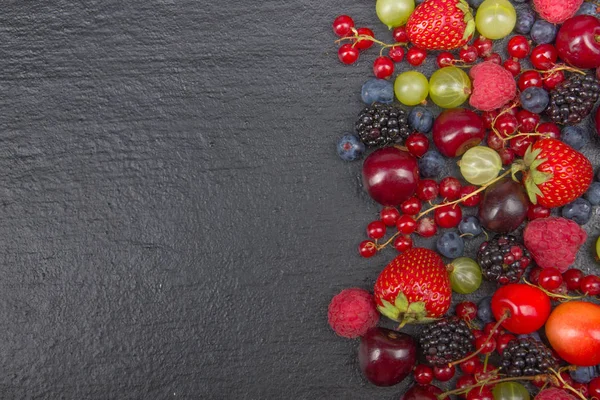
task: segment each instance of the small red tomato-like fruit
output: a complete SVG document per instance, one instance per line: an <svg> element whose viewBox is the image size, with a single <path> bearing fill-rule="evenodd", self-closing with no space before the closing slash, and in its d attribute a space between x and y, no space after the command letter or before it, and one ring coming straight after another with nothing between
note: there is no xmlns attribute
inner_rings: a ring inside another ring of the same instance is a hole
<svg viewBox="0 0 600 400"><path fill-rule="evenodd" d="M549 296L539 289L535 287L524 284L510 284L499 288L493 295L491 305L492 312L496 320L504 319L501 326L513 333L518 334L529 334L541 328L547 320L551 310L551 304Z"/></svg>
<svg viewBox="0 0 600 400"><path fill-rule="evenodd" d="M549 342L552 347L560 357L569 363L580 366L592 366L600 363L600 306L591 303L576 301L569 301L561 304L555 308L546 323L545 330Z"/></svg>

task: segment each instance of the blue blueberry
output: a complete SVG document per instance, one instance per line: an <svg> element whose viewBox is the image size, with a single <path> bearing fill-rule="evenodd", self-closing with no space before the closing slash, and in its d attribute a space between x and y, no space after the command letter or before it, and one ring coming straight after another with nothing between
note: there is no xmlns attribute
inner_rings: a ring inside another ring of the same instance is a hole
<svg viewBox="0 0 600 400"><path fill-rule="evenodd" d="M494 321L494 317L491 308L491 303L492 297L488 296L480 300L478 305L477 318L484 323L488 323Z"/></svg>
<svg viewBox="0 0 600 400"><path fill-rule="evenodd" d="M475 216L464 216L458 226L459 231L463 234L467 235L466 238L471 238L475 237L479 235L483 232L479 219Z"/></svg>
<svg viewBox="0 0 600 400"><path fill-rule="evenodd" d="M394 91L392 82L388 80L383 79L371 78L364 83L361 90L361 95L362 101L369 105L370 105L376 102L387 104L392 103L394 99Z"/></svg>
<svg viewBox="0 0 600 400"><path fill-rule="evenodd" d="M529 7L517 11L517 19L516 24L514 29L516 33L523 34L529 34L534 23L536 19L536 15L534 11Z"/></svg>
<svg viewBox="0 0 600 400"><path fill-rule="evenodd" d="M431 131L434 121L434 116L432 112L424 107L418 106L413 108L410 112L408 117L408 121L409 125L412 129L422 133L426 133Z"/></svg>
<svg viewBox="0 0 600 400"><path fill-rule="evenodd" d="M579 198L570 203L564 206L561 213L564 218L570 219L580 225L584 225L590 220L592 213L592 207L589 201L583 198Z"/></svg>
<svg viewBox="0 0 600 400"><path fill-rule="evenodd" d="M359 159L363 155L365 150L365 146L356 135L349 133L345 133L340 139L337 144L337 150L338 154L342 160L347 161L353 161Z"/></svg>
<svg viewBox="0 0 600 400"><path fill-rule="evenodd" d="M584 2L577 12L576 15L589 15L598 17L599 15L598 10L598 6L593 3L589 2Z"/></svg>
<svg viewBox="0 0 600 400"><path fill-rule="evenodd" d="M543 44L552 43L556 37L557 31L557 26L542 19L538 19L533 25L530 32L531 37L533 41L537 44Z"/></svg>
<svg viewBox="0 0 600 400"><path fill-rule="evenodd" d="M472 7L475 8L477 8L482 4L484 0L467 0L468 4Z"/></svg>
<svg viewBox="0 0 600 400"><path fill-rule="evenodd" d="M570 375L572 379L576 382L581 383L589 383L593 379L599 376L598 366L590 366L586 367L578 367L574 371L570 371Z"/></svg>
<svg viewBox="0 0 600 400"><path fill-rule="evenodd" d="M427 152L419 159L418 164L421 175L426 178L431 178L438 177L442 173L445 163L443 156L439 152L432 150Z"/></svg>
<svg viewBox="0 0 600 400"><path fill-rule="evenodd" d="M593 182L590 186L587 191L584 195L585 199L589 201L591 205L595 206L600 205L600 182Z"/></svg>
<svg viewBox="0 0 600 400"><path fill-rule="evenodd" d="M521 93L520 97L522 108L533 113L538 114L542 113L545 110L549 103L549 95L547 91L542 88L536 87L529 87Z"/></svg>
<svg viewBox="0 0 600 400"><path fill-rule="evenodd" d="M436 243L436 247L439 253L446 257L453 259L457 258L462 256L464 252L464 242L462 238L458 233L451 231L445 233L439 237Z"/></svg>
<svg viewBox="0 0 600 400"><path fill-rule="evenodd" d="M572 147L576 150L582 149L589 141L589 136L584 128L577 126L568 126L562 129L560 139L565 143Z"/></svg>

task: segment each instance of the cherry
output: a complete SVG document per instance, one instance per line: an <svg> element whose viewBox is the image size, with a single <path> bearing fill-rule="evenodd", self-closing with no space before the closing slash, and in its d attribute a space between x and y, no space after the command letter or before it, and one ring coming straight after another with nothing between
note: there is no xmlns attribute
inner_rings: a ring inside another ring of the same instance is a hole
<svg viewBox="0 0 600 400"><path fill-rule="evenodd" d="M469 46L467 47L463 47L459 52L459 58L466 63L470 64L476 61L478 57L478 53L476 47L474 46Z"/></svg>
<svg viewBox="0 0 600 400"><path fill-rule="evenodd" d="M508 284L497 289L492 298L491 305L492 312L496 320L503 320L501 325L510 332L518 334L529 334L541 328L547 320L551 310L550 298L541 290L535 287L524 284Z"/></svg>
<svg viewBox="0 0 600 400"><path fill-rule="evenodd" d="M504 148L505 143L503 139L497 134L494 132L490 132L488 133L487 142L487 146L497 151L498 151L503 148Z"/></svg>
<svg viewBox="0 0 600 400"><path fill-rule="evenodd" d="M380 212L380 218L383 223L388 227L395 226L397 221L400 216L400 212L394 207L384 207Z"/></svg>
<svg viewBox="0 0 600 400"><path fill-rule="evenodd" d="M430 384L433 380L434 377L432 368L423 364L418 364L413 372L415 380L418 384Z"/></svg>
<svg viewBox="0 0 600 400"><path fill-rule="evenodd" d="M457 200L460 196L461 185L459 179L452 177L446 177L441 180L439 186L439 195L443 198L449 200Z"/></svg>
<svg viewBox="0 0 600 400"><path fill-rule="evenodd" d="M340 15L334 19L333 24L333 31L337 36L342 37L348 36L351 32L351 30L354 26L354 21L350 16L346 15Z"/></svg>
<svg viewBox="0 0 600 400"><path fill-rule="evenodd" d="M393 74L394 70L394 63L390 57L384 56L380 56L375 59L373 66L373 71L376 78L380 79L384 79L389 77Z"/></svg>
<svg viewBox="0 0 600 400"><path fill-rule="evenodd" d="M427 55L426 51L420 48L416 47L412 47L408 50L407 55L407 60L410 65L414 66L418 66L422 64L425 60Z"/></svg>
<svg viewBox="0 0 600 400"><path fill-rule="evenodd" d="M462 186L460 198L465 198L463 197L470 196L462 200L462 204L468 207L473 207L478 205L481 201L481 192L474 195L470 195L478 189L472 185Z"/></svg>
<svg viewBox="0 0 600 400"><path fill-rule="evenodd" d="M600 295L600 277L593 275L588 275L581 279L580 284L580 291L585 294L592 296Z"/></svg>
<svg viewBox="0 0 600 400"><path fill-rule="evenodd" d="M372 239L380 239L384 237L386 232L386 225L381 221L377 220L372 222L368 224L367 229L367 235Z"/></svg>
<svg viewBox="0 0 600 400"><path fill-rule="evenodd" d="M344 64L348 65L352 64L358 60L359 56L359 50L351 44L347 43L341 46L338 50L338 57L340 61Z"/></svg>
<svg viewBox="0 0 600 400"><path fill-rule="evenodd" d="M408 136L405 142L405 145L409 152L411 154L416 157L420 157L424 155L428 151L429 147L429 142L428 138L423 133L415 132Z"/></svg>
<svg viewBox="0 0 600 400"><path fill-rule="evenodd" d="M518 59L522 59L526 58L529 53L531 49L530 44L525 36L517 35L510 39L507 46L507 50L510 57L513 57Z"/></svg>
<svg viewBox="0 0 600 400"><path fill-rule="evenodd" d="M542 75L538 72L533 70L529 70L523 72L519 77L517 82L518 88L519 86L520 91L524 91L526 89L530 87L543 87Z"/></svg>
<svg viewBox="0 0 600 400"><path fill-rule="evenodd" d="M457 380L455 385L456 389L464 389L475 385L477 382L474 376L472 375L461 375ZM465 399L466 394L462 394L458 396Z"/></svg>
<svg viewBox="0 0 600 400"><path fill-rule="evenodd" d="M518 76L521 71L521 66L519 62L510 58L503 63L504 68L510 72L514 77Z"/></svg>
<svg viewBox="0 0 600 400"><path fill-rule="evenodd" d="M527 110L522 109L517 112L516 118L520 127L519 130L524 133L529 133L534 132L536 128L540 121L540 115L531 112Z"/></svg>
<svg viewBox="0 0 600 400"><path fill-rule="evenodd" d="M547 72L543 74L543 84L546 89L550 90L554 89L557 85L565 80L565 76L563 71L561 70L559 71L555 71L551 73Z"/></svg>
<svg viewBox="0 0 600 400"><path fill-rule="evenodd" d="M516 117L510 114L505 113L496 118L496 122L494 124L494 128L504 137L512 135L517 131L518 126L518 122Z"/></svg>
<svg viewBox="0 0 600 400"><path fill-rule="evenodd" d="M475 341L475 348L482 354L489 354L493 352L496 348L496 341L493 337L488 340L486 336L478 337Z"/></svg>
<svg viewBox="0 0 600 400"><path fill-rule="evenodd" d="M559 127L555 124L551 122L544 122L539 125L536 132L542 134L546 134L550 137L555 139L559 139L560 137L561 131Z"/></svg>
<svg viewBox="0 0 600 400"><path fill-rule="evenodd" d="M484 58L484 61L490 61L499 65L502 65L502 60L501 56L497 53L493 53L488 56Z"/></svg>
<svg viewBox="0 0 600 400"><path fill-rule="evenodd" d="M454 60L454 56L452 53L448 52L440 52L436 58L436 61L438 68L441 68L452 65Z"/></svg>
<svg viewBox="0 0 600 400"><path fill-rule="evenodd" d="M358 248L360 256L364 258L369 258L375 255L377 251L377 249L376 245L373 241L369 240L366 240L360 243Z"/></svg>
<svg viewBox="0 0 600 400"><path fill-rule="evenodd" d="M401 43L408 43L409 41L408 35L405 26L400 26L402 27L396 27L393 31L393 37L396 42Z"/></svg>
<svg viewBox="0 0 600 400"><path fill-rule="evenodd" d="M456 305L455 312L458 317L466 321L470 321L476 318L477 312L477 305L474 303L469 301L465 301Z"/></svg>
<svg viewBox="0 0 600 400"><path fill-rule="evenodd" d="M437 227L434 221L431 217L424 217L419 219L417 225L416 233L423 237L427 238L434 236L437 232Z"/></svg>
<svg viewBox="0 0 600 400"><path fill-rule="evenodd" d="M492 51L493 44L492 40L488 39L484 37L480 36L473 42L473 46L475 47L479 57L486 57L490 55Z"/></svg>
<svg viewBox="0 0 600 400"><path fill-rule="evenodd" d="M562 284L563 278L559 270L555 268L552 267L548 268L544 268L540 273L538 279L539 285L543 288L549 291L556 289Z"/></svg>
<svg viewBox="0 0 600 400"><path fill-rule="evenodd" d="M477 368L477 367L481 365L481 360L477 357L473 357L469 359L460 363L459 366L462 372L466 374L474 374Z"/></svg>
<svg viewBox="0 0 600 400"><path fill-rule="evenodd" d="M534 67L539 70L548 70L554 66L558 58L558 53L555 47L551 44L541 44L534 48L531 54L531 62Z"/></svg>
<svg viewBox="0 0 600 400"><path fill-rule="evenodd" d="M583 272L578 269L569 269L563 273L563 280L566 284L568 290L573 291L580 290L581 281L584 276Z"/></svg>
<svg viewBox="0 0 600 400"><path fill-rule="evenodd" d="M416 229L417 225L417 223L412 216L411 216L404 214L397 221L396 227L399 232L405 235L409 235L413 233Z"/></svg>
<svg viewBox="0 0 600 400"><path fill-rule="evenodd" d="M590 395L592 399L597 400L595 399L600 399L600 377L596 377L589 382L588 385L589 397Z"/></svg>
<svg viewBox="0 0 600 400"><path fill-rule="evenodd" d="M539 276L542 270L542 269L538 267L534 267L529 273L529 280L532 284L537 285L539 282Z"/></svg>
<svg viewBox="0 0 600 400"><path fill-rule="evenodd" d="M418 215L422 207L422 203L419 199L415 197L412 197L402 203L400 207L403 213L409 215Z"/></svg>
<svg viewBox="0 0 600 400"><path fill-rule="evenodd" d="M501 356L504 350L508 345L508 343L517 338L513 335L508 333L504 333L506 334L499 335L497 339L496 340L496 350Z"/></svg>
<svg viewBox="0 0 600 400"><path fill-rule="evenodd" d="M403 48L399 46L394 46L392 47L391 47L388 53L389 59L390 57L393 61L398 63L402 61L405 53Z"/></svg>
<svg viewBox="0 0 600 400"><path fill-rule="evenodd" d="M448 205L435 209L434 214L435 221L438 226L442 228L452 228L457 226L462 218L462 212L461 208L457 205Z"/></svg>
<svg viewBox="0 0 600 400"><path fill-rule="evenodd" d="M431 179L421 179L417 187L416 194L419 199L423 201L430 201L434 199L438 196L439 190L438 183Z"/></svg>
<svg viewBox="0 0 600 400"><path fill-rule="evenodd" d="M413 247L413 242L411 237L409 236L399 236L394 239L393 244L394 248L399 252L401 253L410 249Z"/></svg>
<svg viewBox="0 0 600 400"><path fill-rule="evenodd" d="M540 205L538 205L530 204L528 208L527 215L528 220L532 221L533 220L540 218L545 218L549 216L550 214L550 209L544 207Z"/></svg>
<svg viewBox="0 0 600 400"><path fill-rule="evenodd" d="M498 151L498 153L500 156L503 165L511 165L513 162L515 158L515 151L509 148L503 148Z"/></svg>
<svg viewBox="0 0 600 400"><path fill-rule="evenodd" d="M455 374L456 368L452 365L436 365L433 369L433 374L434 376L438 381L445 382L451 379Z"/></svg>
<svg viewBox="0 0 600 400"><path fill-rule="evenodd" d="M492 111L486 111L482 113L482 117L484 124L485 129L491 129L493 123L495 119L498 115L498 111L494 110Z"/></svg>
<svg viewBox="0 0 600 400"><path fill-rule="evenodd" d="M520 157L524 156L526 151L535 141L534 137L528 136L520 136L514 138L510 140L509 145L516 155Z"/></svg>

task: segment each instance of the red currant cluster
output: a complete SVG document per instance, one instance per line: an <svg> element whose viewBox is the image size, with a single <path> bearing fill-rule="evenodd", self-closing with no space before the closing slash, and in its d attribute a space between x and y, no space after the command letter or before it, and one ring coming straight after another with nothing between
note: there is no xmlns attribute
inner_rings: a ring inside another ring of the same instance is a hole
<svg viewBox="0 0 600 400"><path fill-rule="evenodd" d="M593 275L585 275L580 269L569 269L562 273L556 268L543 268L536 267L529 273L529 280L532 284L537 285L548 292L550 296L558 298L569 299L575 299L566 295L570 291L574 291L578 292L584 296L596 296L600 295L600 277Z"/></svg>

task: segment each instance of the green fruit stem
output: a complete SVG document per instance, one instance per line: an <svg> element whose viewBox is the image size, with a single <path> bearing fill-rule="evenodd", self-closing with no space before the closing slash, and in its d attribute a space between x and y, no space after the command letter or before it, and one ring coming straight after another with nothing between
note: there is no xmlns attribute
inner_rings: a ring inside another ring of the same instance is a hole
<svg viewBox="0 0 600 400"><path fill-rule="evenodd" d="M402 46L407 46L407 43L399 43L389 44L382 41L378 40L374 37L370 35L362 34L358 34L358 32L355 28L351 28L353 36L349 36L341 38L335 41L336 44L345 41L351 40L355 41L354 46L360 41L367 40L377 44L382 47L380 51L380 56L383 55L383 51L387 48Z"/></svg>

